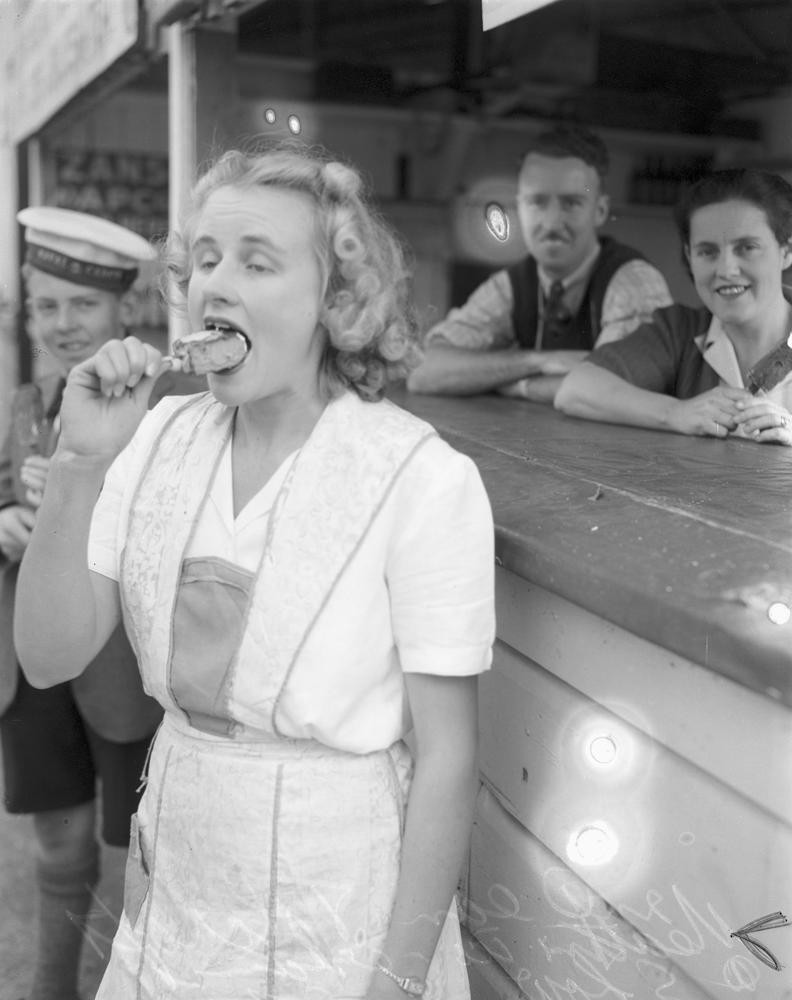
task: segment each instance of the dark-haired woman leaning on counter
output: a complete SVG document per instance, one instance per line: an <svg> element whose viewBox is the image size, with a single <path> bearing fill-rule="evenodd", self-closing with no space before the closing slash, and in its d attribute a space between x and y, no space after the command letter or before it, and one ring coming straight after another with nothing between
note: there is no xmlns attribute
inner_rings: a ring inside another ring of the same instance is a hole
<svg viewBox="0 0 792 1000"><path fill-rule="evenodd" d="M759 442L792 446L792 376L789 372L792 351L786 347L792 325L792 306L783 295L782 274L792 263L792 187L778 176L758 171L726 170L710 174L686 190L675 211L684 257L703 307L694 308L678 304L656 311L653 320L622 341L601 347L562 382L554 406L571 416L701 436L725 437L731 434Z"/></svg>

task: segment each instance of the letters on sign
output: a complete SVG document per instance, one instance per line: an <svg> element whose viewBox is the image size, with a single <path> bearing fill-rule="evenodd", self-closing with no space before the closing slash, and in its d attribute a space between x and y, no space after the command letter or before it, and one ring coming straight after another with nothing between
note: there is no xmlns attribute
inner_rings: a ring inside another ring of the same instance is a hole
<svg viewBox="0 0 792 1000"><path fill-rule="evenodd" d="M148 239L157 241L165 237L168 231L168 160L166 156L119 151L61 148L52 151L51 189L45 198L47 204L97 215L130 229ZM164 328L168 322L155 268L143 269L133 289L136 300L136 314L133 327Z"/></svg>

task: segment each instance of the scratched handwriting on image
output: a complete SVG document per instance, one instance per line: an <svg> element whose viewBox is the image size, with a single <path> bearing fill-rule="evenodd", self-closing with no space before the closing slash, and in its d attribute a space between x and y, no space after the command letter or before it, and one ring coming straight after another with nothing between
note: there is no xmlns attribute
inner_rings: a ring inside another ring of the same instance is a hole
<svg viewBox="0 0 792 1000"><path fill-rule="evenodd" d="M504 885L493 882L486 895L486 905L467 899L468 927L493 958L503 965L529 1000L556 1000L560 997L595 1000L605 997L633 1000L637 970L642 986L649 985L657 1000L683 1000L689 994L686 972L708 987L716 986L733 993L755 994L763 975L761 964L750 955L739 953L727 923L710 902L700 904L674 884L665 894L654 887L645 891L641 908L624 905L614 909L565 869L553 866L543 873L543 902L529 906ZM536 959L531 970L521 963L515 942L515 922L535 925ZM711 978L712 957L724 948L728 953L723 960L717 959L719 979ZM703 973L695 959L707 953L710 959Z"/></svg>
<svg viewBox="0 0 792 1000"><path fill-rule="evenodd" d="M680 888L672 885L666 897L657 889L646 890L642 909L625 905L614 910L566 870L555 866L544 871L544 900L551 912L551 920L539 921L536 908L529 913L512 890L496 882L489 887L486 906L469 899L465 901L469 928L491 956L506 967L528 1000L555 1000L564 996L578 1000L635 1000L634 976L625 975L631 962L658 1000L685 1000L686 992L676 993L675 986L687 991L674 968L673 958L689 969L688 960L719 946L732 950L737 943L725 921L710 903L697 908ZM335 995L326 978L333 972L319 946L310 965L292 965L280 971L311 1000L323 1000ZM734 993L756 993L761 977L761 966L750 955L730 954L723 963L721 980L707 980L708 985L722 987ZM553 974L523 967L503 938L514 936L513 922L535 925L538 957L554 967ZM100 957L105 958L114 932L101 933L97 917L118 922L99 897L94 895L94 915L80 927L85 937ZM232 935L225 934L216 943L226 951L230 946L243 962L266 953L266 943L239 926ZM347 934L349 954L360 971L370 971L372 958L364 952L365 933L350 927ZM332 913L335 924L344 924L343 898L332 899L316 887L314 903ZM298 914L282 914L296 934L306 930Z"/></svg>
<svg viewBox="0 0 792 1000"><path fill-rule="evenodd" d="M313 885L295 908L279 903L277 919L279 932L300 943L307 958L299 962L285 958L277 968L278 987L286 996L298 996L303 1000L341 1000L346 996L359 996L371 977L375 962L383 957L378 949L372 950L372 924L387 925L389 911L368 911L367 926L349 923L349 890L334 883L325 886ZM265 979L268 973L269 939L253 930L242 920L233 920L223 925L223 931L217 930L212 909L208 909L198 922L207 947L223 959L215 963L210 961L195 983L208 995L236 969L249 971L258 965ZM92 891L92 908L87 918L69 913L69 918L80 930L87 943L104 962L108 958L119 920L97 893ZM331 955L327 951L323 936L306 916L319 913L339 931L345 946ZM443 981L445 956L438 967L438 983ZM239 995L239 1000L259 1000L259 994ZM347 968L348 975L340 974L339 967ZM430 921L436 923L439 915L432 915ZM461 941L455 946L461 952Z"/></svg>

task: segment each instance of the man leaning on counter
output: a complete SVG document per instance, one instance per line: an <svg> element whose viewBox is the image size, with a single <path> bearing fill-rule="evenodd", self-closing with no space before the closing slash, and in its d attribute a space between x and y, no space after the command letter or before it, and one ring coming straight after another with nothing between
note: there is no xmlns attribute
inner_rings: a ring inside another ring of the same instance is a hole
<svg viewBox="0 0 792 1000"><path fill-rule="evenodd" d="M426 358L407 380L412 392L463 395L494 391L503 394L551 404L562 378L579 363L594 346L623 338L649 319L654 309L672 304L665 277L636 250L598 232L609 214L609 198L604 188L609 164L608 150L599 136L578 126L559 126L535 136L524 158L518 180L518 217L529 254L509 268L497 271L478 287L461 308L455 308L425 335Z"/></svg>

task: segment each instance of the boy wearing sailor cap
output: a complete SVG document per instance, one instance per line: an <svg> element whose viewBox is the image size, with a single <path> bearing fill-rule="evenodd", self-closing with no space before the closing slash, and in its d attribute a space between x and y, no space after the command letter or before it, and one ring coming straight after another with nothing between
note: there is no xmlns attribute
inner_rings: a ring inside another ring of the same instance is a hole
<svg viewBox="0 0 792 1000"><path fill-rule="evenodd" d="M30 332L61 370L20 388L13 402L10 435L0 453L0 735L7 811L34 814L39 902L39 946L34 980L28 1000L76 1000L82 933L99 873L94 786L98 777L102 787L102 836L108 844L126 848L148 744L162 714L158 705L143 692L134 656L121 627L77 680L44 690L31 688L20 671L12 644L13 597L17 570L33 526L57 433L60 398L67 373L110 339L123 337L133 309L129 293L141 262L152 260L156 253L144 238L107 220L68 210L45 206L23 209L17 217L25 227L26 258L22 269L26 287ZM166 372L158 382L150 406L164 395L201 390L201 382Z"/></svg>

